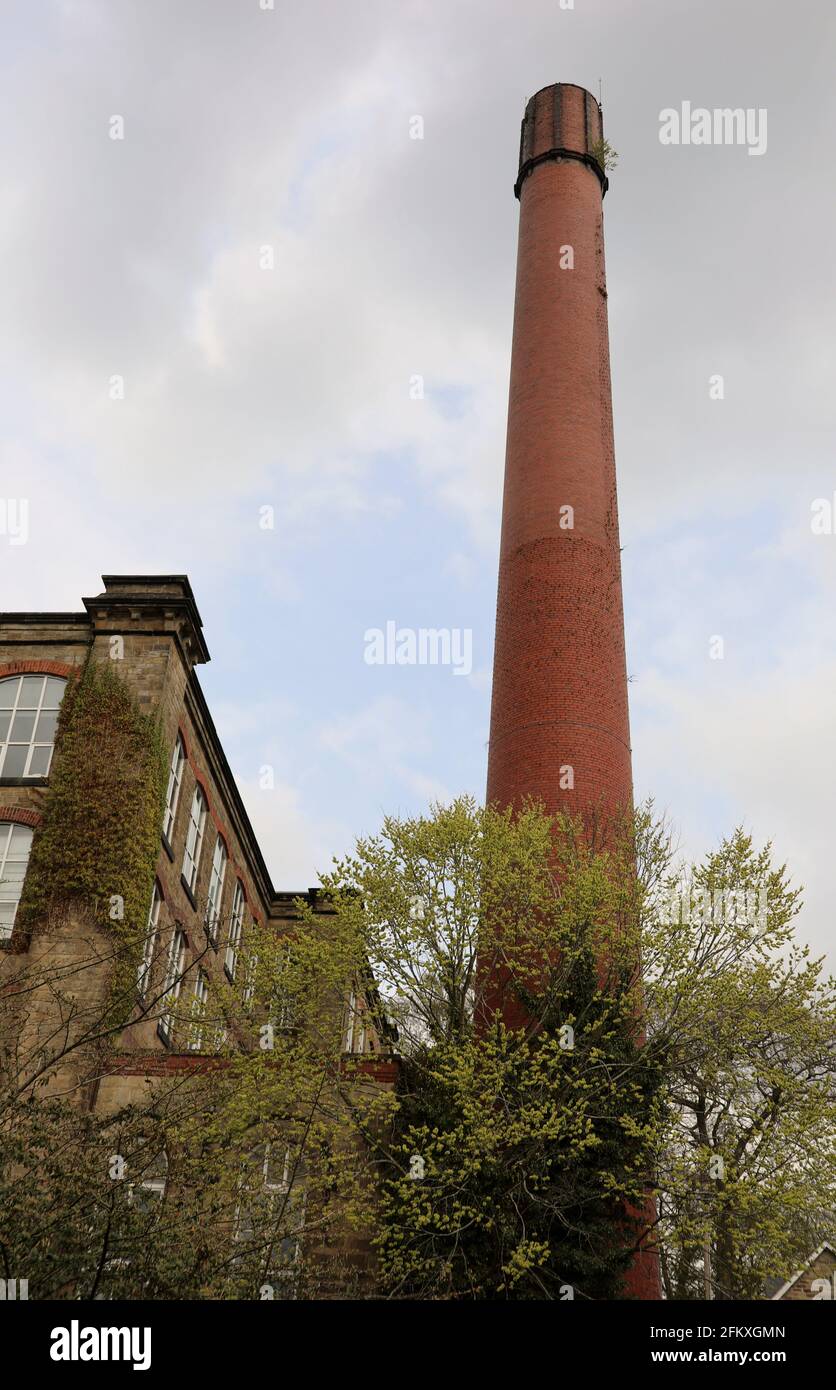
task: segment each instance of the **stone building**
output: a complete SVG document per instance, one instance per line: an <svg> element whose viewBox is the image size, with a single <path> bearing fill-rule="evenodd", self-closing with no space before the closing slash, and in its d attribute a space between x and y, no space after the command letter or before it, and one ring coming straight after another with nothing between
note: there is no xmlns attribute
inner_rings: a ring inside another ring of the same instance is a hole
<svg viewBox="0 0 836 1390"><path fill-rule="evenodd" d="M68 974L84 958L74 990L81 1006L99 1007L108 985L106 930L99 924L68 923L59 930L24 931L18 909L32 846L48 803L58 714L64 693L88 660L114 664L140 710L158 717L168 762L167 788L145 938L136 980L137 1008L119 1037L107 1069L91 1077L77 1053L60 1059L47 1078L46 1093L71 1094L78 1105L105 1115L147 1094L148 1079L198 1066L216 1040L211 1028L174 1029L171 1021L186 992L196 1015L217 980L233 981L242 968L242 950L253 924L291 936L297 898L324 915L330 911L316 887L300 893L275 889L202 692L196 667L210 659L198 610L187 576L174 576L104 576L102 593L83 599L84 611L65 613L6 613L0 620L0 953L1 991L9 1008L17 971L36 968L40 958ZM390 1088L397 1074L389 1036L371 992L358 981L343 1003L343 1048L355 1068L376 1084ZM28 1004L21 1042L31 1052L55 1027L53 995L47 988ZM152 1011L140 1007L153 985L163 1004Z"/></svg>

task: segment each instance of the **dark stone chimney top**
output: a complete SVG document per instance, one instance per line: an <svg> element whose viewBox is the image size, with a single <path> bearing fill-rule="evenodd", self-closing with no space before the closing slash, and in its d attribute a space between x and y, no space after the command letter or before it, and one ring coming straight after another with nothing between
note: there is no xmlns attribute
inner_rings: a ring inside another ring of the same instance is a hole
<svg viewBox="0 0 836 1390"><path fill-rule="evenodd" d="M572 84L558 83L540 89L528 102L522 123L518 174L514 192L519 199L524 180L533 169L546 160L575 159L587 164L599 179L604 196L608 183L603 163L603 124L601 108L594 96L584 88Z"/></svg>
<svg viewBox="0 0 836 1390"><path fill-rule="evenodd" d="M191 663L205 663L210 659L202 631L203 626L188 577L183 575L102 575L104 590L100 595L83 598L82 602L98 628L104 622L116 621L117 628L144 626L153 618L158 619L162 629L175 632L183 647L184 653Z"/></svg>

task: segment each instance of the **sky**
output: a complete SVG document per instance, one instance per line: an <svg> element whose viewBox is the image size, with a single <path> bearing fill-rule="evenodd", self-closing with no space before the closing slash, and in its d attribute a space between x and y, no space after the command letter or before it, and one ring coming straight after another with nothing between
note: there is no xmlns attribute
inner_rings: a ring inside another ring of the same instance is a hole
<svg viewBox="0 0 836 1390"><path fill-rule="evenodd" d="M618 154L604 210L635 792L671 816L684 851L698 858L739 824L773 848L806 890L800 933L820 953L832 947L836 773L836 525L813 527L817 498L836 508L834 304L836 11L822 0L435 0L274 0L5 0L0 24L0 499L28 499L27 543L0 532L0 606L7 610L78 610L106 573L188 573L212 658L199 676L277 888L304 889L388 813L414 814L465 791L483 799L518 212L513 192L522 115L527 97L551 81L575 82L602 96L606 136ZM766 149L752 156L744 145L662 144L660 113L683 104L766 111ZM473 667L369 665L365 633L388 624L471 631Z"/></svg>

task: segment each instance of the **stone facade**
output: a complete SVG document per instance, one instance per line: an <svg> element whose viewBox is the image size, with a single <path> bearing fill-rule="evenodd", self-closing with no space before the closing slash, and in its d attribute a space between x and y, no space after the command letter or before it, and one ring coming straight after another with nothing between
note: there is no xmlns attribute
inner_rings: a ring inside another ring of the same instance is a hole
<svg viewBox="0 0 836 1390"><path fill-rule="evenodd" d="M242 940L253 923L274 928L279 937L292 932L296 898L303 898L317 913L330 911L317 889L296 892L275 890L200 687L195 666L209 660L195 599L186 576L103 576L104 592L82 600L84 612L5 614L0 621L0 677L49 676L71 681L89 659L119 662L119 672L142 711L158 715L167 753L183 748L176 805L160 837L155 892L159 900L159 928L147 976L159 993L166 975L173 932L185 933L184 972L198 955L209 986L224 973L235 893L243 894ZM106 1114L134 1101L145 1101L156 1078L203 1065L212 1046L195 1048L160 1026L160 1010L146 1017L140 1007L126 1027L106 1068L93 1077L81 1053L50 1069L48 1082L40 1094L70 1094L78 1105ZM105 999L110 977L108 932L99 923L70 913L65 920L25 935L18 924L0 940L0 993L13 1000L16 980L36 975L40 966L72 976L71 995L80 1017L92 1016ZM397 1077L397 1063L387 1052L366 992L358 983L346 1007L345 1050L352 1052L352 1067L371 1084L391 1089ZM13 825L37 832L50 791L49 776L0 777L0 847ZM29 1056L56 1031L55 1003L50 989L30 991L19 1011L18 1043ZM192 883L184 872L191 811L196 788L200 788L205 808L201 854ZM214 856L222 844L225 869L216 929L207 933L207 909ZM194 988L187 972L182 989ZM0 722L0 754L6 735ZM351 1004L355 1026L347 1026Z"/></svg>

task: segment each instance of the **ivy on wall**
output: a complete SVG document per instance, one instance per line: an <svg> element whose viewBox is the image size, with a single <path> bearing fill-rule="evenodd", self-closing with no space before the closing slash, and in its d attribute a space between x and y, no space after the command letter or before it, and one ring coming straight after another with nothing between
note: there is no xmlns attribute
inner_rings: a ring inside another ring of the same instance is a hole
<svg viewBox="0 0 836 1390"><path fill-rule="evenodd" d="M113 934L115 959L111 995L114 1006L129 1014L153 886L167 778L167 757L157 717L141 712L115 661L97 662L90 656L77 679L68 683L59 714L55 752L41 828L35 837L17 920L26 932L43 929L77 911Z"/></svg>

